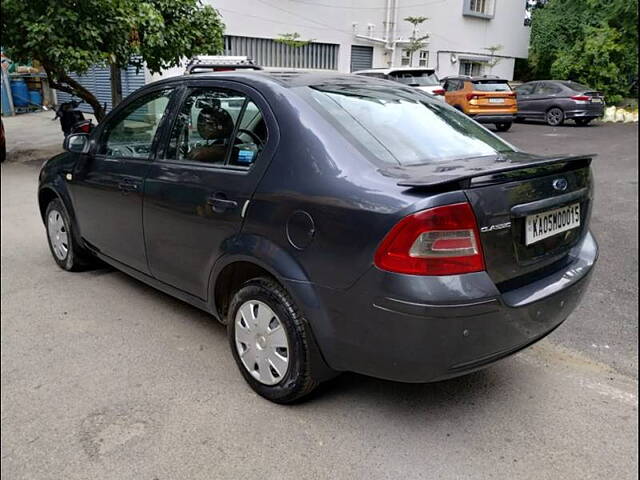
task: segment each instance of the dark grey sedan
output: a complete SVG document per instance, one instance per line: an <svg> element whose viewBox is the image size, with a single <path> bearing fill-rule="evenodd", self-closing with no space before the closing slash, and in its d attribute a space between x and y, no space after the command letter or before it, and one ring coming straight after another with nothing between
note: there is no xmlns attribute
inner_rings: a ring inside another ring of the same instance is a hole
<svg viewBox="0 0 640 480"><path fill-rule="evenodd" d="M518 108L517 118L521 120L526 119L542 119L552 126L558 126L563 124L565 120L572 120L579 125L587 125L593 120L603 115L605 102L602 94L588 87L572 81L547 80L543 81L534 81L523 84L516 89Z"/></svg>
<svg viewBox="0 0 640 480"><path fill-rule="evenodd" d="M338 372L349 371L405 382L435 381L477 370L536 342L558 327L578 304L587 287L598 249L589 229L592 195L591 156L536 156L521 152L444 102L394 82L358 76L281 72L226 72L175 77L147 85L117 106L90 134L71 134L65 141L66 152L47 161L40 174L38 200L53 258L62 269L74 272L99 259L160 290L207 311L227 326L231 352L244 378L257 393L277 403L293 402Z"/></svg>

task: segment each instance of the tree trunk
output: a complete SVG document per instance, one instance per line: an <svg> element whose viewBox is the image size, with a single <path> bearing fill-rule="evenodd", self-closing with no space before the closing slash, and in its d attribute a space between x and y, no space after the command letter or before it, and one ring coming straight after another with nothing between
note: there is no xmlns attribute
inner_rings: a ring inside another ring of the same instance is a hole
<svg viewBox="0 0 640 480"><path fill-rule="evenodd" d="M110 63L110 78L111 88L112 108L115 108L122 100L122 91L121 72L120 68L116 65Z"/></svg>
<svg viewBox="0 0 640 480"><path fill-rule="evenodd" d="M105 110L93 93L88 90L75 80L68 75L64 70L57 68L52 64L46 60L40 59L41 64L44 68L48 78L50 87L70 94L79 97L91 106L98 123L102 121L105 116Z"/></svg>

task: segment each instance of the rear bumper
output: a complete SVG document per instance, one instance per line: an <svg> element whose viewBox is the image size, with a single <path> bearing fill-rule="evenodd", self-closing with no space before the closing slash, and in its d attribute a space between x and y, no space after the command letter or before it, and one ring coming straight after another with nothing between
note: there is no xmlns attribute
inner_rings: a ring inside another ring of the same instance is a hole
<svg viewBox="0 0 640 480"><path fill-rule="evenodd" d="M470 114L469 116L479 123L506 123L513 122L515 118L515 114Z"/></svg>
<svg viewBox="0 0 640 480"><path fill-rule="evenodd" d="M569 119L582 118L593 118L591 119L602 117L604 113L604 106L598 107L593 107L575 109L565 111L565 118Z"/></svg>
<svg viewBox="0 0 640 480"><path fill-rule="evenodd" d="M456 376L476 370L517 351L541 339L560 325L575 308L586 291L599 248L590 233L570 253L572 262L562 269L523 287L500 293L485 271L457 276L431 277L393 274L372 268L350 289L343 291L316 287L319 303L306 313L325 361L334 370L351 371L385 379L407 382L430 382Z"/></svg>

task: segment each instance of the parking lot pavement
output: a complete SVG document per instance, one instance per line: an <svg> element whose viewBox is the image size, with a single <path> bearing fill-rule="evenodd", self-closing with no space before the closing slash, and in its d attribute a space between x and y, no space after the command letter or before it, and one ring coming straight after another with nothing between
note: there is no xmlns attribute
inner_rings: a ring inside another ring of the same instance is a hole
<svg viewBox="0 0 640 480"><path fill-rule="evenodd" d="M345 373L307 402L289 408L268 403L253 393L244 383L230 355L223 327L206 314L108 268L73 274L58 269L50 257L35 200L38 173L33 162L2 164L1 187L1 435L2 479L210 479L227 478L336 479L567 479L636 478L637 462L637 312L637 127L607 124L583 129L518 124L503 137L524 149L541 152L594 151L602 154L595 163L597 198L592 224L602 248L601 260L584 303L560 329L534 347L473 375L434 384L404 385Z"/></svg>
<svg viewBox="0 0 640 480"><path fill-rule="evenodd" d="M636 378L638 369L638 174L638 124L597 124L579 128L569 122L566 126L554 127L534 123L514 124L511 131L499 135L524 151L543 154L564 153L598 153L592 164L595 181L595 201L590 225L600 246L600 257L590 288L590 292L573 315L571 321L552 335L551 340L580 351Z"/></svg>

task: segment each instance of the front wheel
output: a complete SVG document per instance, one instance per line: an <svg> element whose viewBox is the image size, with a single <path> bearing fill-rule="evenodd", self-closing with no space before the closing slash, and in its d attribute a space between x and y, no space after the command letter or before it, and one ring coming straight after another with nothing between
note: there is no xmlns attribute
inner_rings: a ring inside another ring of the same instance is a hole
<svg viewBox="0 0 640 480"><path fill-rule="evenodd" d="M60 268L69 271L77 271L81 270L88 265L86 254L74 239L71 223L66 209L63 204L58 198L50 202L47 206L45 217L46 227L48 242L53 258Z"/></svg>
<svg viewBox="0 0 640 480"><path fill-rule="evenodd" d="M496 123L495 126L495 127L498 132L504 132L508 131L511 127L512 126L512 122L504 122L500 123Z"/></svg>
<svg viewBox="0 0 640 480"><path fill-rule="evenodd" d="M557 107L553 107L547 111L546 116L546 121L548 125L553 126L561 126L564 122L564 114L563 110Z"/></svg>
<svg viewBox="0 0 640 480"><path fill-rule="evenodd" d="M590 123L592 119L588 118L577 118L576 117L575 122L578 126L586 126Z"/></svg>
<svg viewBox="0 0 640 480"><path fill-rule="evenodd" d="M312 377L309 344L306 321L286 290L275 281L267 278L256 278L245 283L234 296L229 309L228 326L228 336L233 356L244 378L254 391L268 400L278 403L291 403L309 394L320 383Z"/></svg>

